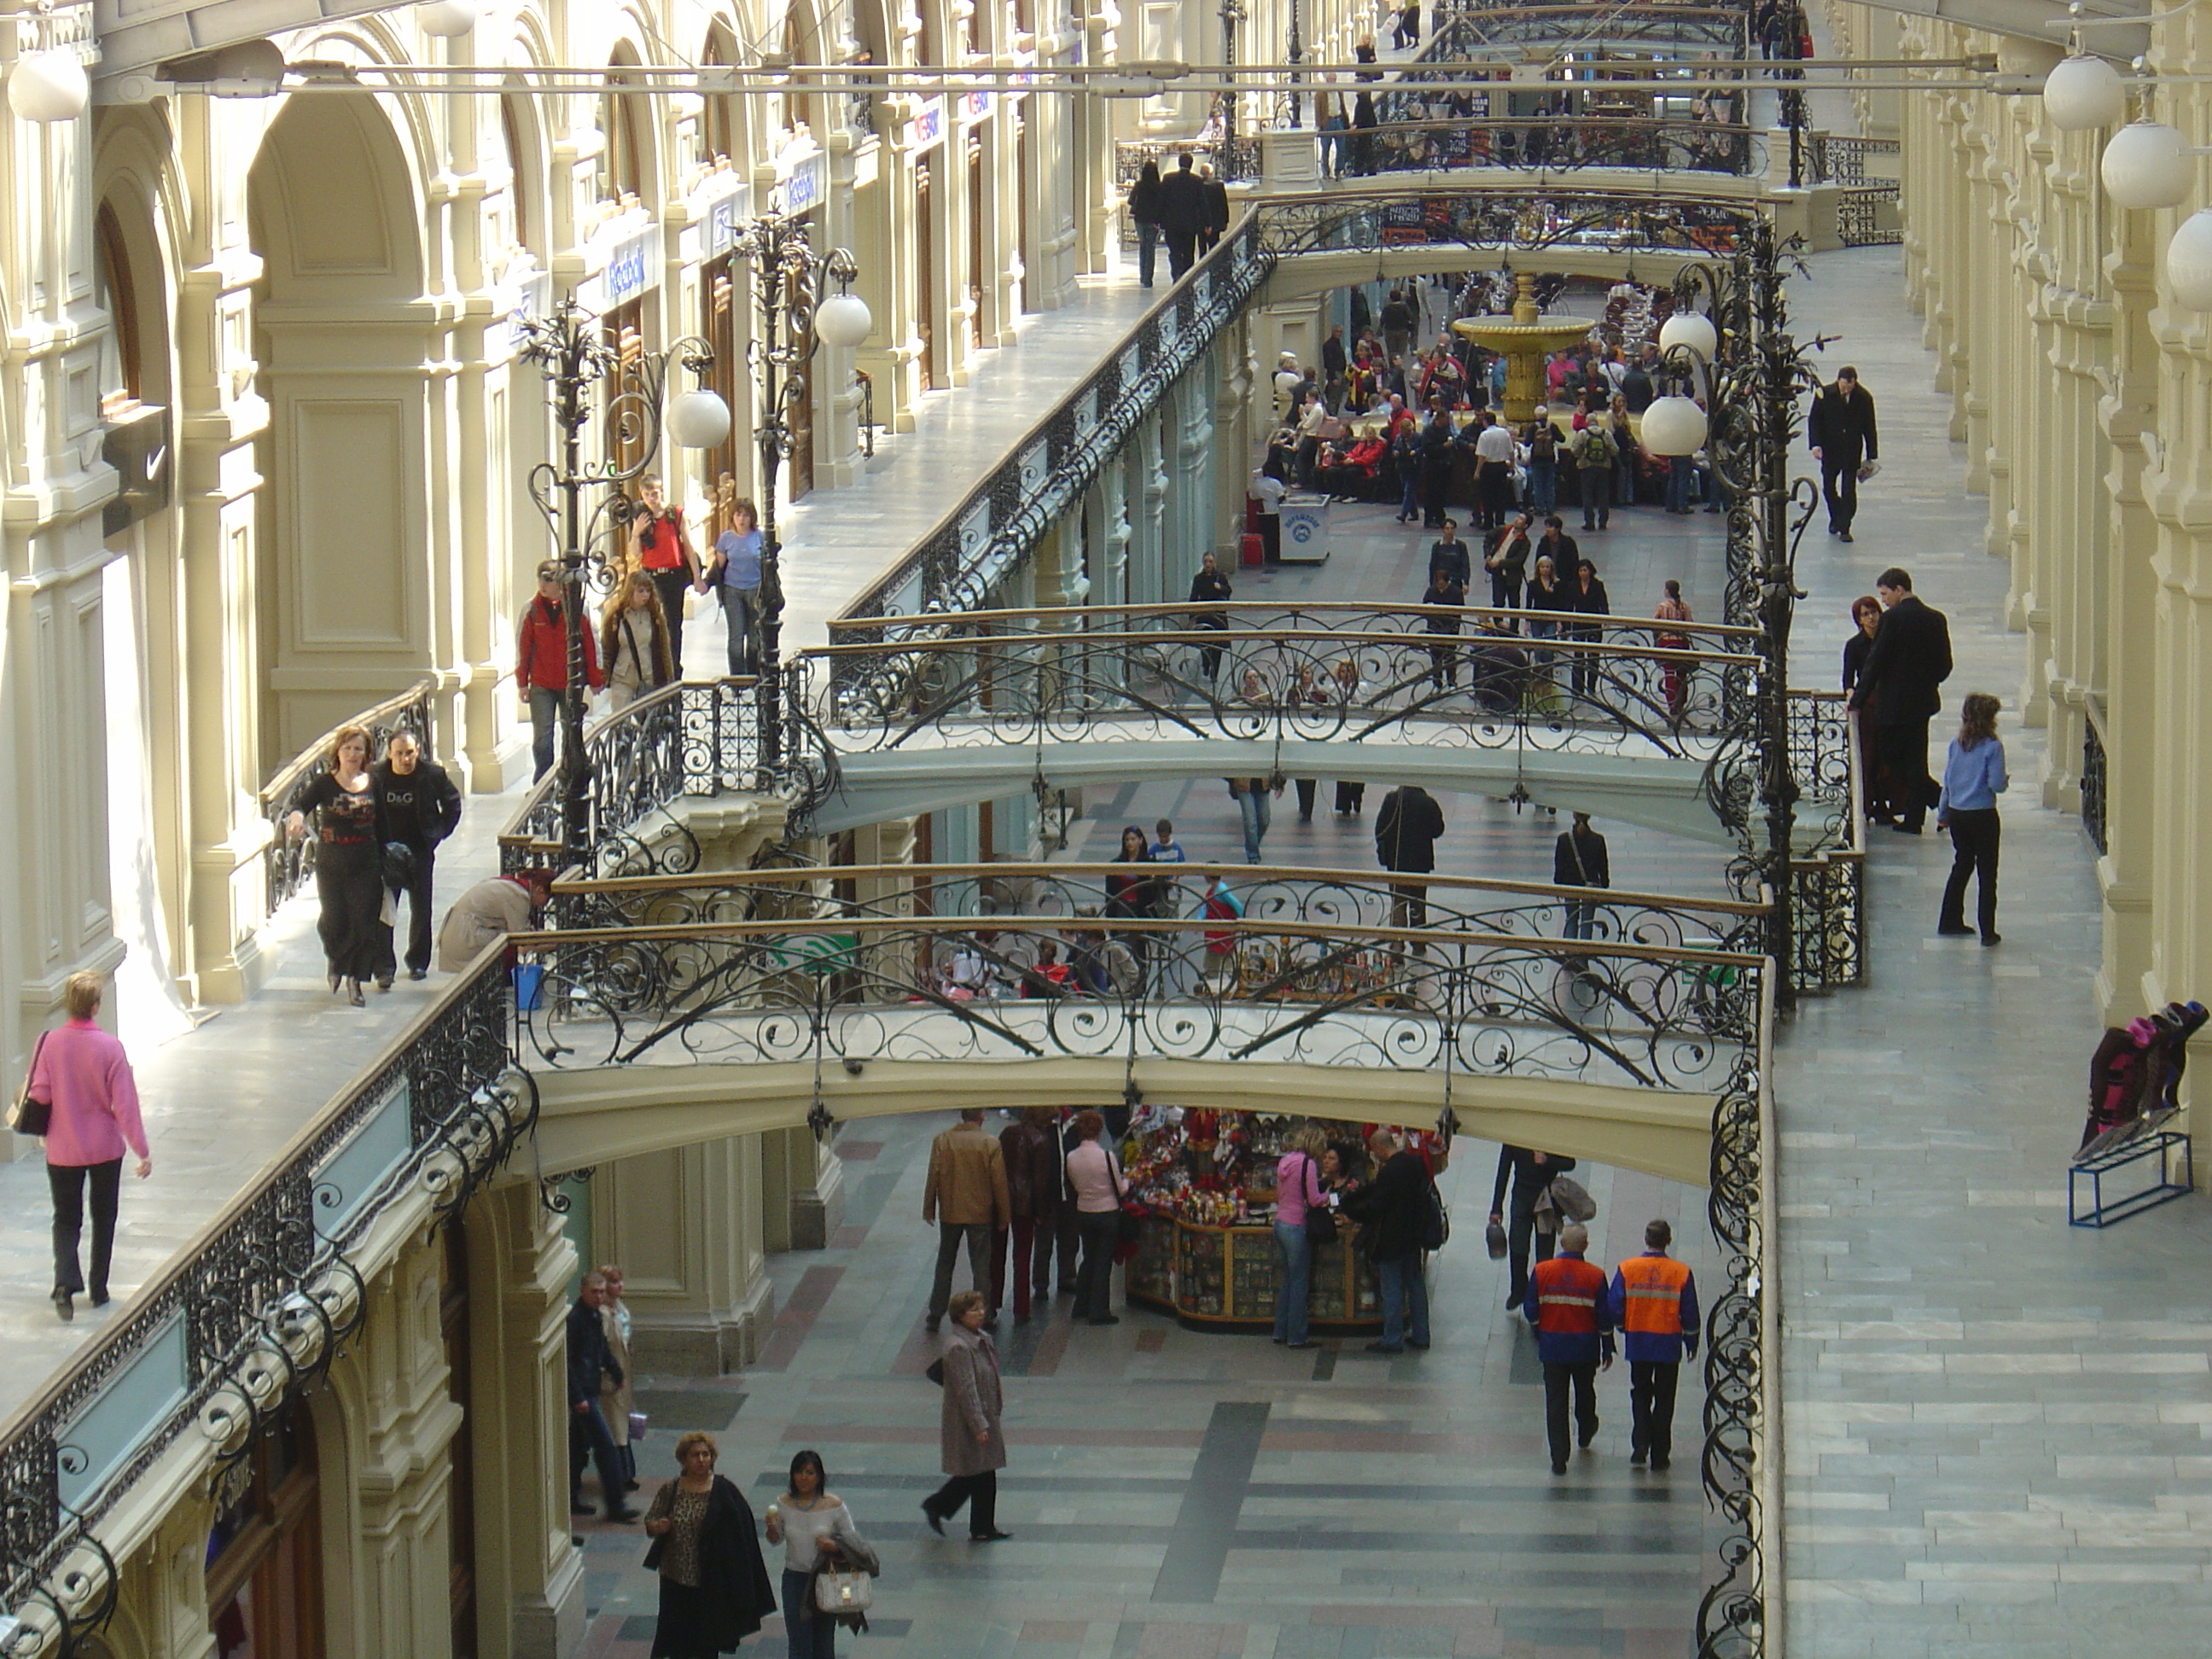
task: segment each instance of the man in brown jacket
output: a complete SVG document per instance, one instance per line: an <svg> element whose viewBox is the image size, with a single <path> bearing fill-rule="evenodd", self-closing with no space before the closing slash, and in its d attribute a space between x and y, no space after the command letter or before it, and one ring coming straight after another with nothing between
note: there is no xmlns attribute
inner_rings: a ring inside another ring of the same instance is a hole
<svg viewBox="0 0 2212 1659"><path fill-rule="evenodd" d="M964 1238L974 1287L988 1299L992 1296L991 1249L996 1231L1006 1227L1012 1215L1006 1174L1000 1145L983 1130L981 1109L963 1109L960 1124L939 1134L933 1144L923 1202L924 1223L941 1224L939 1251L926 1328L933 1334L939 1330L950 1297L953 1262ZM984 1328L995 1327L996 1304L989 1306Z"/></svg>
<svg viewBox="0 0 2212 1659"><path fill-rule="evenodd" d="M1032 1279L1040 1300L1051 1296L1050 1256L1061 1194L1062 1172L1054 1127L1055 1115L1051 1108L1024 1108L1020 1120L1001 1131L1000 1140L1011 1206L1011 1251L1015 1323L1025 1323L1029 1317ZM1009 1236L1004 1229L994 1238L993 1255L992 1310L1004 1304Z"/></svg>

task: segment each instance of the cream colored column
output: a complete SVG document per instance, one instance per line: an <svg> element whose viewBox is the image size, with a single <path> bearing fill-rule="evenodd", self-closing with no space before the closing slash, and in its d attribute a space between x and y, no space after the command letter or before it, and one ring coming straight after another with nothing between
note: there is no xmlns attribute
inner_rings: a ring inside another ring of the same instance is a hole
<svg viewBox="0 0 2212 1659"><path fill-rule="evenodd" d="M733 1370L757 1356L772 1313L772 1292L765 1274L760 1137L745 1135L628 1159L600 1168L592 1182L594 1248L626 1270L626 1298L634 1314L632 1351L641 1374L719 1375Z"/></svg>
<svg viewBox="0 0 2212 1659"><path fill-rule="evenodd" d="M565 1324L568 1285L576 1267L575 1255L555 1216L544 1208L536 1181L509 1179L476 1197L464 1218L470 1277L471 1436L475 1478L475 1567L483 1659L568 1659L583 1639L585 1620L582 1553L570 1542Z"/></svg>

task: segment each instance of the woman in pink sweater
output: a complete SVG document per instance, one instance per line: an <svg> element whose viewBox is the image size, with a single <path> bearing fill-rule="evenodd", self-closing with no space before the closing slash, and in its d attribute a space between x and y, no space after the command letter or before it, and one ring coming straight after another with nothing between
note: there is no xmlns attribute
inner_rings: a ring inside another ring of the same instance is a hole
<svg viewBox="0 0 2212 1659"><path fill-rule="evenodd" d="M61 1321L73 1319L73 1297L88 1287L78 1262L84 1188L89 1176L93 1231L89 1298L94 1308L106 1305L123 1157L126 1148L137 1155L136 1175L144 1180L153 1170L132 1073L120 1041L93 1023L101 1006L105 981L100 973L82 972L70 975L64 990L68 1024L40 1037L27 1093L52 1105L51 1123L43 1142L53 1206L55 1285L51 1296Z"/></svg>

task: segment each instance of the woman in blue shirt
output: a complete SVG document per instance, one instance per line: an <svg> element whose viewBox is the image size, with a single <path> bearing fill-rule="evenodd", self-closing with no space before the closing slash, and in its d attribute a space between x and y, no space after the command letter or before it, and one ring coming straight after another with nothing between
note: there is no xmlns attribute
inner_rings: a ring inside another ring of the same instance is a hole
<svg viewBox="0 0 2212 1659"><path fill-rule="evenodd" d="M1939 830L1948 828L1954 848L1954 861L1943 894L1938 933L1961 936L1973 933L1963 921L1963 900L1969 876L1978 872L1978 923L1982 945L1993 947L2002 942L1996 927L1996 881L2000 831L1996 798L2008 787L2003 747L1995 731L1999 703L1991 695L1969 694L1962 706L1960 731L1948 746L1937 814Z"/></svg>
<svg viewBox="0 0 2212 1659"><path fill-rule="evenodd" d="M714 547L717 565L709 579L716 585L726 623L728 673L732 676L758 673L762 653L763 534L758 526L758 514L751 500L741 497L728 504L725 526Z"/></svg>

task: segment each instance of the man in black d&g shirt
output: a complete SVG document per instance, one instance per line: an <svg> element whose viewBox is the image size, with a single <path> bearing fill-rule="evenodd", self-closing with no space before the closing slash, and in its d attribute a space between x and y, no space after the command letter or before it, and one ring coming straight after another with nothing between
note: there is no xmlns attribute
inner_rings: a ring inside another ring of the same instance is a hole
<svg viewBox="0 0 2212 1659"><path fill-rule="evenodd" d="M462 808L460 795L443 768L422 754L419 740L412 732L402 730L392 736L385 757L371 771L390 840L407 846L414 855L414 872L404 890L410 904L409 935L404 959L410 980L425 979L431 958L434 849L458 827ZM380 981L379 988L389 990L391 981Z"/></svg>

